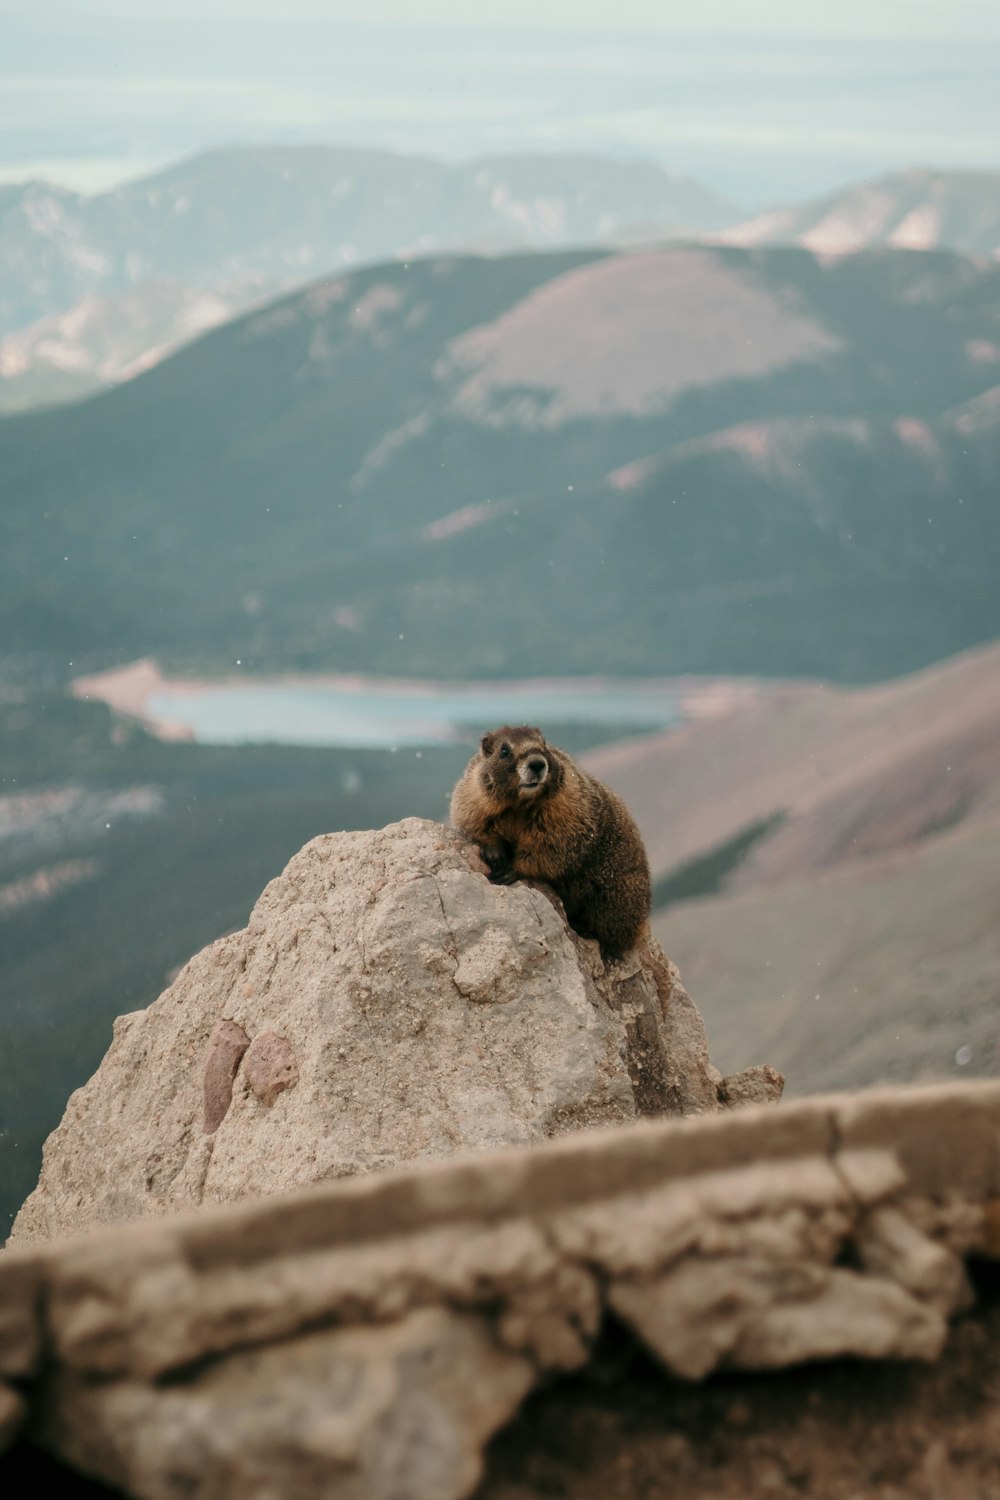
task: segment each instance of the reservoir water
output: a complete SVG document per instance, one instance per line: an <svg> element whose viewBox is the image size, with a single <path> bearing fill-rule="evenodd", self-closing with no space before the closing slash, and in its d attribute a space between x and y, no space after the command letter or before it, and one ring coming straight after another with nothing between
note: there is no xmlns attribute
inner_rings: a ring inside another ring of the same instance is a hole
<svg viewBox="0 0 1000 1500"><path fill-rule="evenodd" d="M625 733L669 727L680 718L676 691L657 681L586 680L480 684L473 686L367 681L360 684L246 683L169 688L152 693L144 712L164 725L188 729L198 742L220 744L275 743L366 748L410 747L455 742L505 722L537 724L554 739L560 725L612 725Z"/></svg>

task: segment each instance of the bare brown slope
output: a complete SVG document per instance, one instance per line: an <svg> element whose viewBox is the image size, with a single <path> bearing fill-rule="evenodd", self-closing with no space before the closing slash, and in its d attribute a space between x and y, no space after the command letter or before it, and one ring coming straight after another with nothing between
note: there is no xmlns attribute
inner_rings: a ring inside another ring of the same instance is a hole
<svg viewBox="0 0 1000 1500"><path fill-rule="evenodd" d="M600 259L550 280L493 321L467 331L451 342L438 368L438 378L459 382L452 400L461 412L484 418L511 389L540 388L552 393L543 420L550 426L576 417L627 413L641 416L662 409L683 389L764 374L800 361L815 361L843 347L843 341L823 327L806 306L799 307L790 286L779 294L761 284L758 268L749 262L733 264L711 248L676 247Z"/></svg>
<svg viewBox="0 0 1000 1500"><path fill-rule="evenodd" d="M786 1075L791 1095L872 1083L1000 1074L1000 815L945 832L906 852L843 863L831 871L680 905L654 920L654 930L698 998L719 1067L737 1069L749 1058L764 1055Z"/></svg>
<svg viewBox="0 0 1000 1500"><path fill-rule="evenodd" d="M779 826L756 843L719 895L681 903L654 920L654 930L697 994L722 1068L732 1071L762 1053L787 1075L791 1093L1000 1070L1000 646L994 644L899 681L864 690L832 690L813 684L758 684L752 697L714 719L691 722L678 734L597 751L588 764L626 796L643 827L657 874L678 867L777 812L787 814Z"/></svg>
<svg viewBox="0 0 1000 1500"><path fill-rule="evenodd" d="M1000 812L1000 645L990 645L890 684L855 691L810 684L759 684L727 713L688 723L681 731L603 749L588 757L588 767L623 794L642 827L655 875L672 871L776 813L786 814L783 823L758 843L730 883L743 887L829 866L843 860L901 849L945 826Z"/></svg>

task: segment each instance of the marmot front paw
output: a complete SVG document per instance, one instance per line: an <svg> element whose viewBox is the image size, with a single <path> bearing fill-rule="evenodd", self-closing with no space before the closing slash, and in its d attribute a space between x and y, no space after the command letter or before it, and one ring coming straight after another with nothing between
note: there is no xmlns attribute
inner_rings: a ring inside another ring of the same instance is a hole
<svg viewBox="0 0 1000 1500"><path fill-rule="evenodd" d="M482 855L489 869L491 882L499 884L512 884L516 878L513 865L513 847L506 841L499 840L480 846Z"/></svg>

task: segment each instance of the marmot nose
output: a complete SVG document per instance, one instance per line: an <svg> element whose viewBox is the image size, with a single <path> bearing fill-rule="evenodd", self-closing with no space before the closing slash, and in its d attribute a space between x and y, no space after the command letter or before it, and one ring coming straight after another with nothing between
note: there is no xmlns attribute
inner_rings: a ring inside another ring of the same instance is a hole
<svg viewBox="0 0 1000 1500"><path fill-rule="evenodd" d="M539 757L535 757L528 761L527 765L529 770L536 776L540 776L547 768L547 764L545 760Z"/></svg>

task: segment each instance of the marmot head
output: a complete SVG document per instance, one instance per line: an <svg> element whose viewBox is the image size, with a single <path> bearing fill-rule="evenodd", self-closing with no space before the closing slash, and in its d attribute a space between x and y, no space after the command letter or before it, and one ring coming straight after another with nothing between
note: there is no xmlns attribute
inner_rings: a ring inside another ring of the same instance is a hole
<svg viewBox="0 0 1000 1500"><path fill-rule="evenodd" d="M539 799L557 789L562 780L562 768L537 727L523 725L514 727L505 725L482 736L480 744L480 778L483 786L496 801L507 806Z"/></svg>

